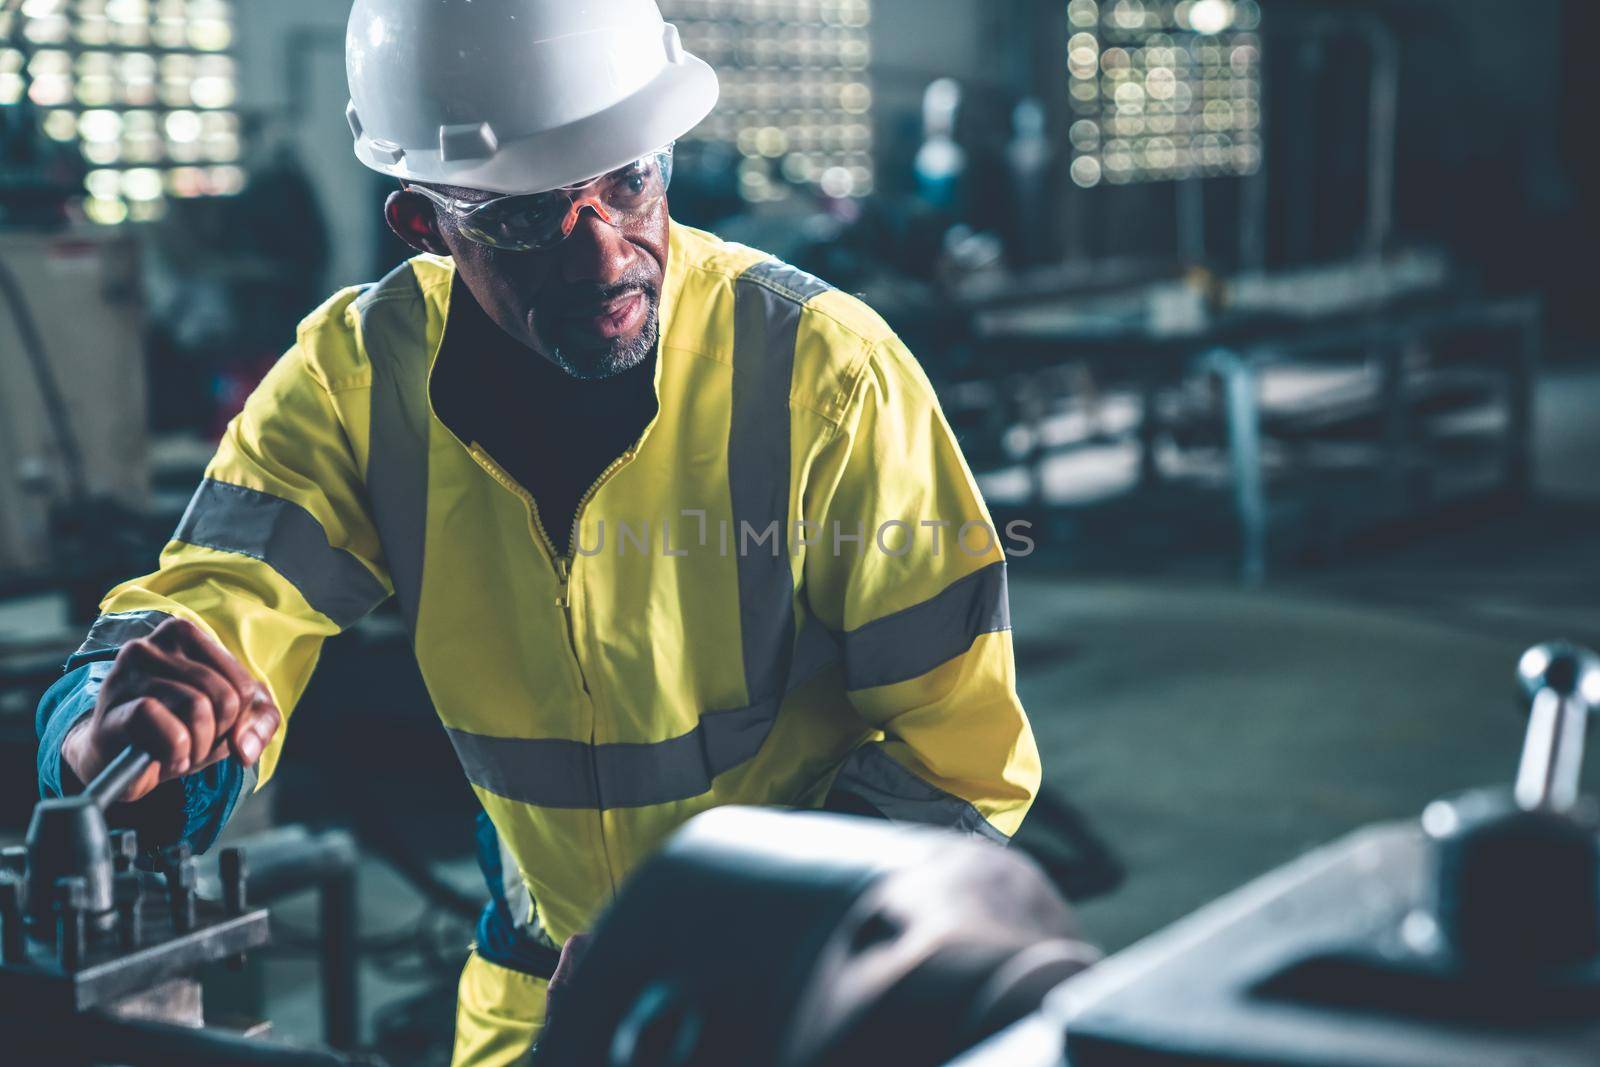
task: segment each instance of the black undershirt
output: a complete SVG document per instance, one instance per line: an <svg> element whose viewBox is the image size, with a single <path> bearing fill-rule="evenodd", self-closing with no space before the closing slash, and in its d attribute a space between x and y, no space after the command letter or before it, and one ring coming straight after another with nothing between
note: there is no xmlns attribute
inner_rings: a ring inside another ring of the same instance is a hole
<svg viewBox="0 0 1600 1067"><path fill-rule="evenodd" d="M579 501L612 462L634 445L658 409L654 388L655 353L635 368L609 379L588 382L571 377L539 354L507 337L487 316L464 285L454 286L445 336L432 378L432 396L435 413L462 442L478 444L535 498L543 525L559 553L570 554L570 535Z"/></svg>

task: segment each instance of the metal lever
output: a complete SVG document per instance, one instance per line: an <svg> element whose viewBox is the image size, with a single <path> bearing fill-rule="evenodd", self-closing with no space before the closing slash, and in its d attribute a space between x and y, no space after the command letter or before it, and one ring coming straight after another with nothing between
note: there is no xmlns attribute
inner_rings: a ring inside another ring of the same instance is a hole
<svg viewBox="0 0 1600 1067"><path fill-rule="evenodd" d="M35 808L26 836L26 907L32 922L43 930L51 921L57 881L65 877L83 878L86 888L85 907L97 927L111 922L115 902L113 892L115 865L104 810L123 798L129 787L152 763L150 756L130 746L123 751L78 795L41 801Z"/></svg>
<svg viewBox="0 0 1600 1067"><path fill-rule="evenodd" d="M120 800L137 779L149 768L153 761L151 756L130 745L106 766L84 791L102 811Z"/></svg>
<svg viewBox="0 0 1600 1067"><path fill-rule="evenodd" d="M1526 811L1570 811L1578 800L1586 732L1591 716L1600 706L1600 656L1585 648L1565 642L1550 642L1528 649L1518 663L1518 679L1530 703L1529 722L1514 792L1517 805Z"/></svg>

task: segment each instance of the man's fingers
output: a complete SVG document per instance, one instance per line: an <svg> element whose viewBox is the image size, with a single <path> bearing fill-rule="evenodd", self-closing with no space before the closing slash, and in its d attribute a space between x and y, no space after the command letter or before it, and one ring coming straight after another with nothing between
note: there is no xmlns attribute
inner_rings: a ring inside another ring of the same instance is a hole
<svg viewBox="0 0 1600 1067"><path fill-rule="evenodd" d="M187 620L175 618L163 622L152 634L150 640L160 646L174 651L217 672L247 701L259 684L246 668L230 653L201 628Z"/></svg>
<svg viewBox="0 0 1600 1067"><path fill-rule="evenodd" d="M206 768L233 752L247 765L253 765L278 729L282 718L266 688L230 653L197 624L174 617L163 622L148 636L124 645L100 692L93 739L83 747L112 754L131 741L147 749L161 767L163 780Z"/></svg>
<svg viewBox="0 0 1600 1067"><path fill-rule="evenodd" d="M169 661L155 668L158 673L171 673L174 666L184 682L204 689L212 699L217 717L217 738L230 737L237 724L262 706L271 704L270 694L242 663L200 627L184 619L172 618L161 624L148 640Z"/></svg>
<svg viewBox="0 0 1600 1067"><path fill-rule="evenodd" d="M267 745L276 733L282 718L276 707L263 693L263 701L250 705L254 710L241 715L228 731L219 730L216 742L208 757L193 764L189 773L193 774L215 764L232 755L237 757L246 766L254 766Z"/></svg>
<svg viewBox="0 0 1600 1067"><path fill-rule="evenodd" d="M191 732L162 701L152 697L143 697L119 707L113 714L122 720L117 731L125 737L127 742L148 753L161 768L161 780L186 775L191 765Z"/></svg>
<svg viewBox="0 0 1600 1067"><path fill-rule="evenodd" d="M203 690L184 682L170 679L157 679L148 684L145 695L158 701L183 724L189 735L188 748L191 766L202 763L208 759L217 740L218 726L212 702Z"/></svg>
<svg viewBox="0 0 1600 1067"><path fill-rule="evenodd" d="M232 746L235 753L246 766L254 766L268 743L272 740L281 724L281 715L277 708L269 701L259 705L255 713L242 716L232 734Z"/></svg>
<svg viewBox="0 0 1600 1067"><path fill-rule="evenodd" d="M568 938L562 947L558 962L549 982L549 989L556 993L562 992L571 981L590 942L590 934L575 934Z"/></svg>
<svg viewBox="0 0 1600 1067"><path fill-rule="evenodd" d="M250 703L250 695L242 694L219 671L192 662L179 681L204 693L210 702L214 723L214 743L218 743L227 736L242 713ZM211 744L203 748L197 747L196 752L210 753Z"/></svg>

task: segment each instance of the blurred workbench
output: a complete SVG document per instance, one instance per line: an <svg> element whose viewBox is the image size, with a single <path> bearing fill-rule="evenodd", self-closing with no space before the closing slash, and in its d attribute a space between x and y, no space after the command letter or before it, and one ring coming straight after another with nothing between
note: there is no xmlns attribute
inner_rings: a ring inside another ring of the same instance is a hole
<svg viewBox="0 0 1600 1067"><path fill-rule="evenodd" d="M1375 520L1396 517L1434 497L1431 487L1447 483L1438 443L1446 433L1493 437L1494 473L1475 487L1521 496L1531 477L1531 386L1539 359L1541 306L1536 298L1481 299L1456 279L1445 256L1415 251L1289 271L1220 278L1196 275L1107 291L1040 297L973 310L972 328L989 375L1013 379L1012 394L1032 397L1019 413L1027 424L1023 461L1032 469L1032 507L1049 506L1042 466L1051 449L1041 425L1050 408L1032 383L1065 363L1089 368L1097 382L1122 382L1140 395L1134 433L1139 449L1137 490L1149 491L1163 482L1158 443L1205 441L1208 425L1219 426L1228 461L1243 580L1258 583L1266 573L1271 512L1265 456L1268 444L1296 447L1332 440L1370 445L1377 483L1365 498ZM1263 406L1263 374L1286 366L1345 367L1349 373L1287 406ZM1198 406L1163 402L1198 379L1215 383ZM1488 419L1462 420L1463 413L1494 411ZM1455 430L1439 430L1446 418L1455 418Z"/></svg>

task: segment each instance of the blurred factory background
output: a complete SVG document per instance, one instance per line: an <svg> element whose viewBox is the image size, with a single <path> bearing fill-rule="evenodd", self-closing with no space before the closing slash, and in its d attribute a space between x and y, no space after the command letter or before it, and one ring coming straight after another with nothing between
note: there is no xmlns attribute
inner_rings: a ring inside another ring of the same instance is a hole
<svg viewBox="0 0 1600 1067"><path fill-rule="evenodd" d="M1571 0L660 0L689 47L719 69L723 101L677 156L673 217L767 250L869 300L928 368L998 521L1029 520L1036 551L1010 564L1020 686L1042 746L1050 791L1020 839L1078 901L1091 936L1116 949L1302 850L1363 822L1413 814L1431 796L1510 775L1519 732L1508 668L1524 645L1552 634L1600 640L1600 328L1595 132L1600 5ZM193 489L217 435L314 306L335 288L377 279L405 255L379 210L390 185L351 156L343 52L347 3L318 0L5 0L0 13L0 838L19 837L34 795L33 709L112 583L149 568ZM382 1046L397 1062L436 1062L481 885L469 856L474 802L423 694L398 616L378 614L328 646L274 782L235 819L230 838L298 824L349 830L360 850L355 890L284 896L273 949L207 993L291 1035ZM378 719L388 740L379 754L348 740ZM357 937L328 939L346 907L359 916Z"/></svg>

